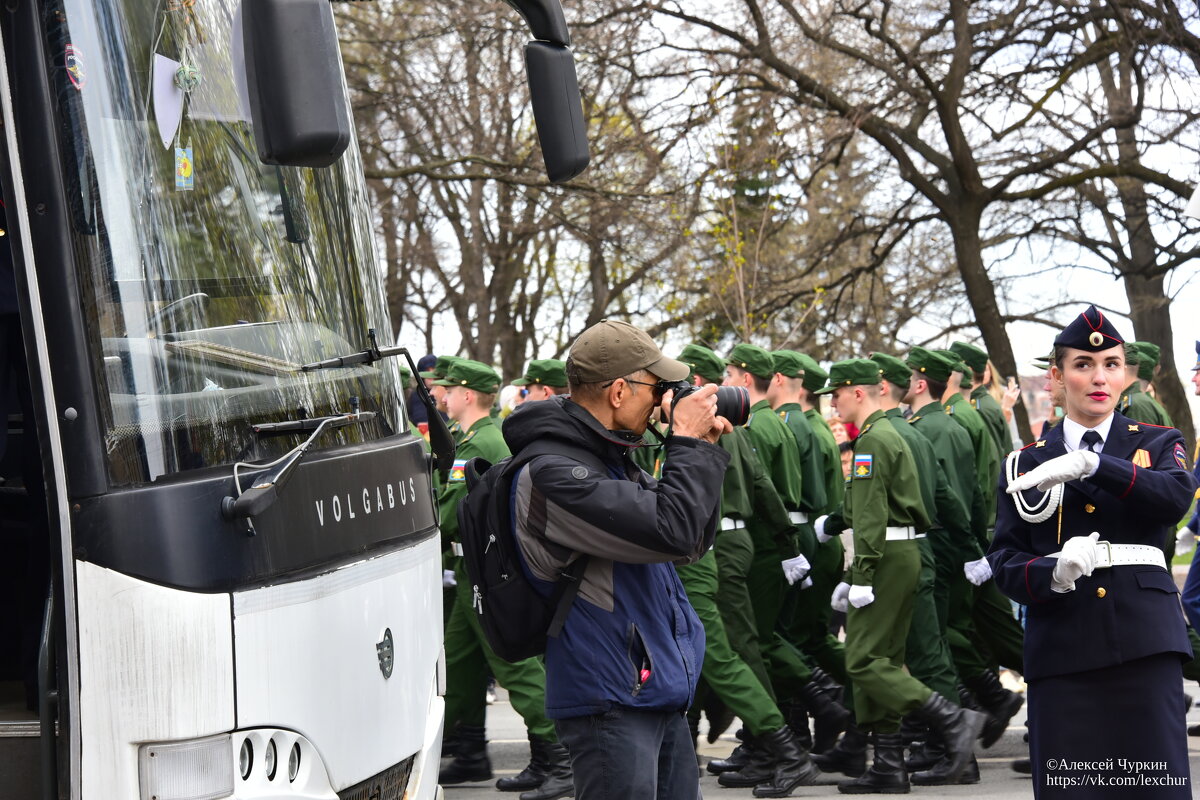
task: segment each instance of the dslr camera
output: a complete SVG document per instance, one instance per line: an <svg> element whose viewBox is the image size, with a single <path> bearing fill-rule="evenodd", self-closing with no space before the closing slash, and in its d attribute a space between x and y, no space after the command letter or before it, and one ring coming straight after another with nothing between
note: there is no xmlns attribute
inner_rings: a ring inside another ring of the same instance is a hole
<svg viewBox="0 0 1200 800"><path fill-rule="evenodd" d="M716 414L729 420L732 425L736 427L747 423L750 410L749 392L745 387L722 387L717 388L716 399ZM674 406L683 398L697 391L701 388L686 381L671 382L662 380L659 385L664 393L668 391L674 392L669 415L673 416Z"/></svg>

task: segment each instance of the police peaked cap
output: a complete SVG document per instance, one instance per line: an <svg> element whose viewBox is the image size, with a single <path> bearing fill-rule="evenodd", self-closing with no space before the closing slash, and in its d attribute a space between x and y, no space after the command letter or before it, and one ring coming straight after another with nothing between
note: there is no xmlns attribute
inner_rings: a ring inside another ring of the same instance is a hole
<svg viewBox="0 0 1200 800"><path fill-rule="evenodd" d="M1058 334L1052 343L1057 347L1066 347L1091 352L1098 352L1124 344L1124 340L1105 315L1091 304L1087 309Z"/></svg>
<svg viewBox="0 0 1200 800"><path fill-rule="evenodd" d="M684 347L677 359L688 366L691 370L693 375L698 375L708 381L715 383L721 382L724 376L725 361L709 348L699 344L693 343Z"/></svg>

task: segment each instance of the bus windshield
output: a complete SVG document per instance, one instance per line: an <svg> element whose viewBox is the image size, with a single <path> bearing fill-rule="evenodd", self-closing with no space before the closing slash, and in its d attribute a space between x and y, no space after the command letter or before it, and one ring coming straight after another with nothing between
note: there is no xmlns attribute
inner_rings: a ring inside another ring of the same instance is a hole
<svg viewBox="0 0 1200 800"><path fill-rule="evenodd" d="M369 441L402 430L399 372L394 358L367 366L302 373L299 365L364 349L369 328L378 331L381 346L389 344L391 327L372 245L371 216L356 141L331 168L269 167L258 160L245 85L238 0L66 0L45 5L49 65L58 108L59 138L74 250L100 402L112 486L148 483L183 471L275 456L298 443L292 438L256 440L249 424L346 412L356 403L376 418L326 434L318 447Z"/></svg>

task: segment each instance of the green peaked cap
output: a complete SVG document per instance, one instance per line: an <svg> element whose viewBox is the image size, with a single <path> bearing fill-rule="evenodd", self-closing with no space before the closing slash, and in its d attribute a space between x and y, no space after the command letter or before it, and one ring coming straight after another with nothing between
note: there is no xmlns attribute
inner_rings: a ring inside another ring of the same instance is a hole
<svg viewBox="0 0 1200 800"><path fill-rule="evenodd" d="M855 358L834 363L829 370L829 384L815 393L820 394L828 394L843 386L862 385L867 386L879 384L881 375L879 364L868 358Z"/></svg>
<svg viewBox="0 0 1200 800"><path fill-rule="evenodd" d="M956 364L941 353L917 346L912 348L905 362L915 371L921 373L934 381L947 382Z"/></svg>
<svg viewBox="0 0 1200 800"><path fill-rule="evenodd" d="M726 361L727 364L741 368L759 378L772 378L775 371L771 354L763 348L745 343L735 345Z"/></svg>
<svg viewBox="0 0 1200 800"><path fill-rule="evenodd" d="M772 352L773 370L777 373L789 378L799 378L803 377L805 370L800 353L786 349L781 349Z"/></svg>
<svg viewBox="0 0 1200 800"><path fill-rule="evenodd" d="M498 391L501 383L499 375L490 367L480 362L467 359L459 359L452 364L448 373L445 378L435 381L435 384L448 387L460 386L486 394L492 394Z"/></svg>
<svg viewBox="0 0 1200 800"><path fill-rule="evenodd" d="M438 357L435 365L432 370L419 373L420 377L438 380L444 379L447 375L450 367L457 361L464 360L460 357L447 355Z"/></svg>
<svg viewBox="0 0 1200 800"><path fill-rule="evenodd" d="M725 363L713 350L700 344L692 343L684 347L676 360L686 364L694 375L698 375L708 381L720 384L724 377Z"/></svg>
<svg viewBox="0 0 1200 800"><path fill-rule="evenodd" d="M878 364L882 371L882 376L890 383L905 389L910 385L912 370L904 361L892 355L881 353L871 353L870 359Z"/></svg>
<svg viewBox="0 0 1200 800"><path fill-rule="evenodd" d="M1153 343L1141 341L1126 342L1126 362L1138 365L1138 379L1149 381L1154 380L1154 372L1161 359L1161 349ZM1131 350L1133 355L1131 359Z"/></svg>
<svg viewBox="0 0 1200 800"><path fill-rule="evenodd" d="M556 359L544 359L531 361L523 377L513 381L512 385L523 386L531 384L540 384L556 388L566 387L568 383L564 361Z"/></svg>
<svg viewBox="0 0 1200 800"><path fill-rule="evenodd" d="M987 352L972 344L961 341L956 341L950 345L950 351L954 353L975 373L983 373L986 368L989 357Z"/></svg>
<svg viewBox="0 0 1200 800"><path fill-rule="evenodd" d="M803 387L808 391L814 393L824 387L829 377L828 373L811 357L802 353L796 353L804 371L804 375L802 383Z"/></svg>

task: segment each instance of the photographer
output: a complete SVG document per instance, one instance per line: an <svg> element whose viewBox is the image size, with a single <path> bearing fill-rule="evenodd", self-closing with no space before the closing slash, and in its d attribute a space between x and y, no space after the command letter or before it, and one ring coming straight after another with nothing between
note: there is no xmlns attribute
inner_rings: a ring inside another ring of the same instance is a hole
<svg viewBox="0 0 1200 800"><path fill-rule="evenodd" d="M569 455L544 455L533 459L514 481L514 529L530 574L549 591L565 567L584 555L590 558L561 634L546 645L547 711L571 757L577 800L648 798L692 800L699 794L696 761L684 713L690 704L704 656L704 632L670 563L695 561L713 545L727 453L714 443L732 426L716 413L716 387L705 387L681 399L676 406L662 479L656 481L631 462L629 449L639 444L653 409L661 403L669 409L674 395L661 383L686 380L690 368L665 356L644 332L626 323L604 320L583 333L571 348L567 366L571 396L521 406L504 422L503 434L514 455L534 442L559 441L567 451L583 449L596 458L583 461Z"/></svg>

